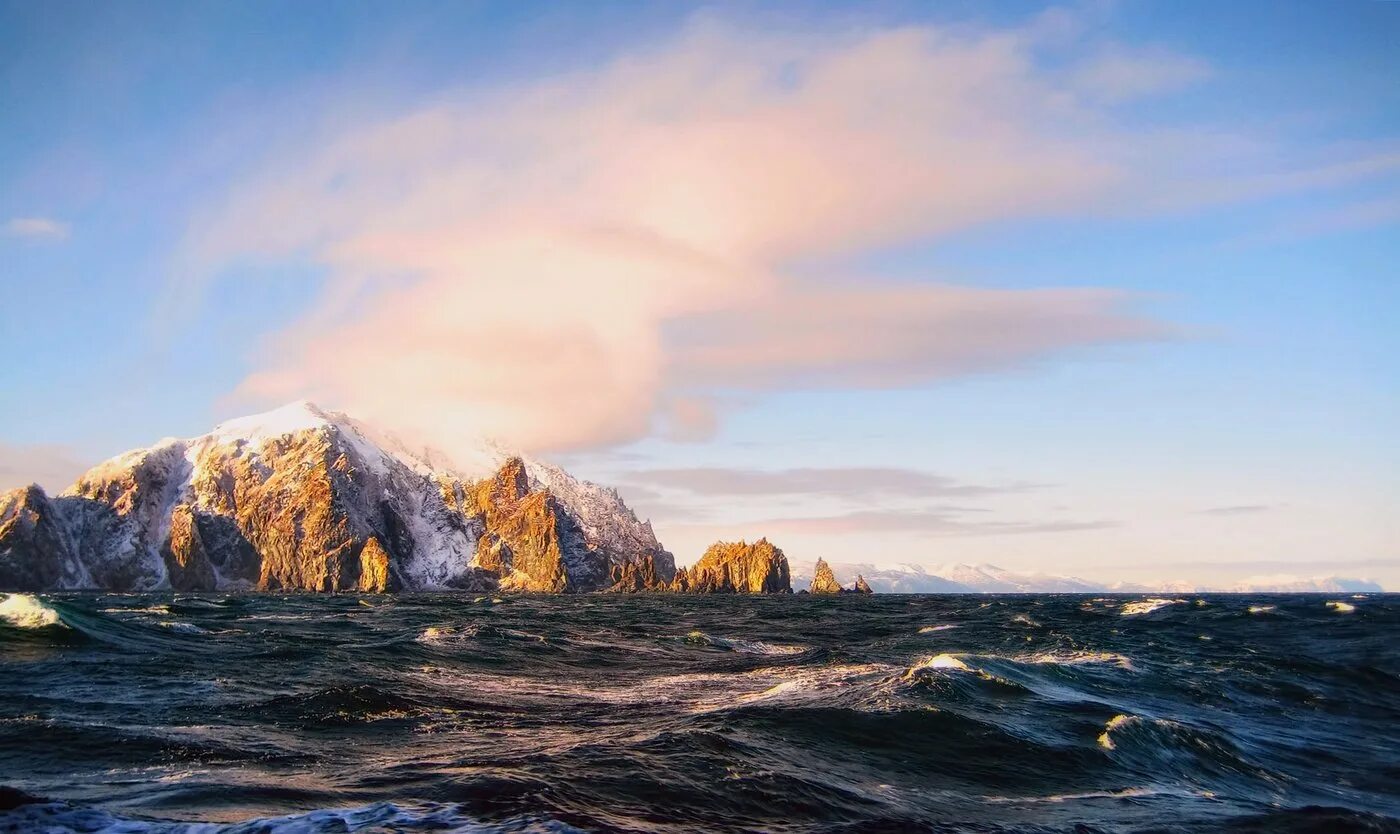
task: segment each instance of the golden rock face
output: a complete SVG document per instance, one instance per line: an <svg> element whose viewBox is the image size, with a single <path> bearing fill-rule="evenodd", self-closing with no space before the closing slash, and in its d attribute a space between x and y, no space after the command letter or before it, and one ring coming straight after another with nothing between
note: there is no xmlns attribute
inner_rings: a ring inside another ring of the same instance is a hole
<svg viewBox="0 0 1400 834"><path fill-rule="evenodd" d="M492 476L473 483L453 475L420 471L384 456L351 428L330 424L251 440L215 434L189 441L170 441L122 455L90 470L70 489L52 499L36 486L0 495L0 590L91 588L111 590L375 592L442 587L558 593L601 590L766 593L791 591L786 557L768 542L717 544L691 570L675 570L673 558L610 490L573 480L545 466L537 480L520 457L507 459Z"/></svg>
<svg viewBox="0 0 1400 834"><path fill-rule="evenodd" d="M360 565L357 589L369 593L381 593L395 589L390 573L390 561L389 556L380 543L377 537L370 537L361 549L359 559Z"/></svg>
<svg viewBox="0 0 1400 834"><path fill-rule="evenodd" d="M162 548L162 556L165 563L171 588L178 591L207 591L215 589L215 576L196 523L193 510L189 505L183 503L176 506L172 514L168 536Z"/></svg>
<svg viewBox="0 0 1400 834"><path fill-rule="evenodd" d="M744 542L719 542L711 546L697 563L691 567L686 578L689 592L708 593L791 593L790 571L787 559L783 552L765 538L751 544Z"/></svg>
<svg viewBox="0 0 1400 834"><path fill-rule="evenodd" d="M506 462L493 478L482 481L471 490L473 508L484 525L485 532L478 541L477 565L497 573L503 588L535 592L558 593L572 590L565 562L561 530L568 522L547 489L532 493L523 461L517 457Z"/></svg>
<svg viewBox="0 0 1400 834"><path fill-rule="evenodd" d="M830 566L824 559L818 558L815 567L813 578L809 589L811 594L838 594L844 591L843 587L838 583Z"/></svg>

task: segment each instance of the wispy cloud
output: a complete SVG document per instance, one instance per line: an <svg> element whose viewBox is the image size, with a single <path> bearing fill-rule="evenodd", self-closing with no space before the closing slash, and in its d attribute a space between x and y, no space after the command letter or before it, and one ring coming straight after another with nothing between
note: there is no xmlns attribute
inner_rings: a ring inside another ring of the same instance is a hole
<svg viewBox="0 0 1400 834"><path fill-rule="evenodd" d="M940 536L990 536L1035 534L1099 530L1118 526L1116 522L1105 520L1010 521L963 517L967 509L934 507L921 509L855 511L824 516L767 518L742 523L745 529L760 530L773 535L845 535L908 534Z"/></svg>
<svg viewBox="0 0 1400 834"><path fill-rule="evenodd" d="M4 231L7 236L40 241L60 241L68 238L71 231L69 224L51 218L34 216L36 217L17 217L9 219L4 226Z"/></svg>
<svg viewBox="0 0 1400 834"><path fill-rule="evenodd" d="M1247 505L1234 505L1214 507L1198 510L1200 514L1224 516L1251 515L1266 512L1273 509L1273 505L1259 504L1249 504Z"/></svg>
<svg viewBox="0 0 1400 834"><path fill-rule="evenodd" d="M925 498L960 496L976 496L1026 490L1035 485L1021 483L992 486L964 483L948 477L912 469L872 467L825 468L815 467L773 470L709 467L640 470L624 476L629 483L680 491L699 496L826 496L835 498L875 500L892 497Z"/></svg>

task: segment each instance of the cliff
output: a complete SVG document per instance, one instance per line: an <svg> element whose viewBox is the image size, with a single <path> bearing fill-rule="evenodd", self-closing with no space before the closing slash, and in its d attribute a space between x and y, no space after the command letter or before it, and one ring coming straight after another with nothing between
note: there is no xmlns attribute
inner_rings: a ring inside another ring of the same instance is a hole
<svg viewBox="0 0 1400 834"><path fill-rule="evenodd" d="M653 581L668 584L675 574L673 558L613 491L572 477L561 469L491 448L485 456L491 467L476 477L438 467L347 417L300 403L269 413L223 423L208 434L188 440L168 439L99 464L55 498L35 485L0 495L0 590L96 589L117 591L180 590L388 591L494 587L547 592L596 590L609 586L614 572L645 561Z"/></svg>
<svg viewBox="0 0 1400 834"><path fill-rule="evenodd" d="M786 555L764 538L750 544L743 542L719 542L711 546L701 558L684 575L678 572L676 589L694 593L791 593L790 571ZM685 587L678 587L682 581Z"/></svg>

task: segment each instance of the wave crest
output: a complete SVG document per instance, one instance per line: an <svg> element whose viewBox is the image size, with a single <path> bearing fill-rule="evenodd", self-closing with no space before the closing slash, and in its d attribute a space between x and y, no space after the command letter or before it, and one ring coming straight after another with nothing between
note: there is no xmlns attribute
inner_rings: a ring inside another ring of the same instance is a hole
<svg viewBox="0 0 1400 834"><path fill-rule="evenodd" d="M26 629L34 629L58 626L67 627L58 611L35 596L21 593L13 593L5 596L0 602L0 618L14 627Z"/></svg>

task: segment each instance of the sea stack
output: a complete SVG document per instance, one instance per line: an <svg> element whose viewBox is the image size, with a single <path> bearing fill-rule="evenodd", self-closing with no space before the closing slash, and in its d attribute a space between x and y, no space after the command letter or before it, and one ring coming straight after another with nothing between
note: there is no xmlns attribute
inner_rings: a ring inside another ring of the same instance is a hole
<svg viewBox="0 0 1400 834"><path fill-rule="evenodd" d="M862 594L874 594L873 590L861 574L858 574L855 584L854 592Z"/></svg>
<svg viewBox="0 0 1400 834"><path fill-rule="evenodd" d="M789 565L784 552L763 538L751 544L744 541L734 542L718 542L710 547L685 575L678 574L677 580L685 582L685 590L694 593L727 593L772 594L792 592Z"/></svg>
<svg viewBox="0 0 1400 834"><path fill-rule="evenodd" d="M838 583L830 566L824 559L818 558L815 566L813 578L809 589L812 594L839 594L844 591L843 587Z"/></svg>

